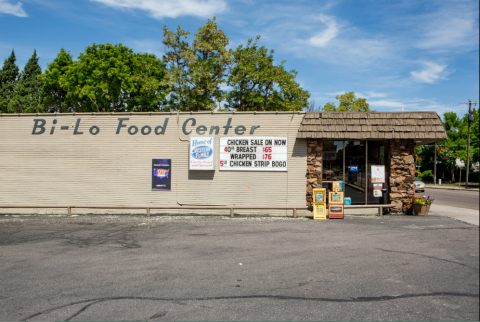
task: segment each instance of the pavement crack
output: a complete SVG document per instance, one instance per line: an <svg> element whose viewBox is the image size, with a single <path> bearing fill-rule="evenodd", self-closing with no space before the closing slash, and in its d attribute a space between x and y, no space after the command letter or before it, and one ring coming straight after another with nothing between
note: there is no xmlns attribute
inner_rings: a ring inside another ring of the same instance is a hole
<svg viewBox="0 0 480 322"><path fill-rule="evenodd" d="M181 298L167 298L126 296L122 297L111 297L101 298L79 301L59 306L38 312L22 319L23 320L29 320L37 317L41 315L46 314L68 307L80 304L86 304L76 312L63 320L68 322L89 308L96 304L102 303L110 301L127 300L166 301L176 303L190 301L206 301L227 300L250 299L294 300L301 301L331 302L348 303L376 302L410 298L445 296L456 297L460 297L479 298L479 294L451 292L433 292L431 293L408 294L388 296L364 297L339 298L307 297L272 295L221 296L217 297Z"/></svg>
<svg viewBox="0 0 480 322"><path fill-rule="evenodd" d="M378 248L375 249L383 251L385 252L398 253L413 255L414 255L426 258L434 259L456 264L472 269L478 270L478 268L471 267L465 264L459 262L441 258L436 257L432 256L414 253L401 251L389 250Z"/></svg>

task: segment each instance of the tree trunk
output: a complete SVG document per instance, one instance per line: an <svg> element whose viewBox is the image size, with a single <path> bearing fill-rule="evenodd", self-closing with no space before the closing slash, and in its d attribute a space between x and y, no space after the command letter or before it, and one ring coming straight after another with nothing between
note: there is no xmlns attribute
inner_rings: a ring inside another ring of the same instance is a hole
<svg viewBox="0 0 480 322"><path fill-rule="evenodd" d="M455 162L452 161L451 166L451 172L452 180L451 178L452 183L453 183L457 182L455 180Z"/></svg>

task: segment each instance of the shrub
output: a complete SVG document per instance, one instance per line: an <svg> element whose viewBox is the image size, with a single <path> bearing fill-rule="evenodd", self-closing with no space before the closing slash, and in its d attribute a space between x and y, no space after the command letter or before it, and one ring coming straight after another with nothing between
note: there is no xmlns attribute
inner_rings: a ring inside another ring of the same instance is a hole
<svg viewBox="0 0 480 322"><path fill-rule="evenodd" d="M420 174L419 178L423 181L433 181L434 179L434 173L433 175L432 170L427 170Z"/></svg>

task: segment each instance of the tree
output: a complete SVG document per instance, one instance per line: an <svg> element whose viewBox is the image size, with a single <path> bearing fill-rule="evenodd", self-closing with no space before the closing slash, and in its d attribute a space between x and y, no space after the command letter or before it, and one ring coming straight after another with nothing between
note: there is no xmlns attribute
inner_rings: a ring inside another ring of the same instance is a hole
<svg viewBox="0 0 480 322"><path fill-rule="evenodd" d="M442 121L448 136L448 140L437 143L437 151L434 151L433 146L427 146L417 147L417 153L422 159L422 169L429 170L433 170L434 166L434 157L437 153L437 172L441 174L445 171L449 171L452 182L455 182L456 160L458 159L462 161L466 164L467 158L468 132L468 113L461 118L454 112L446 112L443 116ZM475 118L475 122L472 123L472 127L470 160L470 164L479 161L478 111L478 110L474 108ZM441 157L446 155L445 159Z"/></svg>
<svg viewBox="0 0 480 322"><path fill-rule="evenodd" d="M13 96L8 105L9 112L14 113L36 113L43 112L43 109L41 105L41 94L43 83L39 76L42 73L41 68L38 63L39 57L38 58L35 49L34 53L28 61L20 75L19 79L15 88Z"/></svg>
<svg viewBox="0 0 480 322"><path fill-rule="evenodd" d="M226 49L230 41L223 32L219 30L214 16L213 20L208 20L207 24L199 29L195 35L195 39L190 46L187 40L190 33L183 30L179 26L175 32L168 30L167 26L163 26L164 38L163 42L167 49L164 58L169 74L172 90L169 100L170 109L183 111L202 110L212 110L216 108L216 103L222 101L225 94L221 87L225 80L227 69L232 60L231 52Z"/></svg>
<svg viewBox="0 0 480 322"><path fill-rule="evenodd" d="M64 49L62 48L60 52L54 60L54 61L50 63L44 73L40 77L44 84L41 95L44 112L51 113L81 112L84 102L72 91L69 92L60 86L60 78L64 76L69 67L73 64L72 55Z"/></svg>
<svg viewBox="0 0 480 322"><path fill-rule="evenodd" d="M475 118L474 122L471 125L471 149L472 161L475 162L480 162L480 143L479 122L479 117L480 107L476 109L474 107L473 110Z"/></svg>
<svg viewBox="0 0 480 322"><path fill-rule="evenodd" d="M128 111L148 112L153 111L165 111L167 108L167 103L166 99L169 91L169 83L166 74L165 66L161 60L157 59L155 55L146 53L144 54L136 54L134 62L133 71L134 90L129 93L129 98L127 106Z"/></svg>
<svg viewBox="0 0 480 322"><path fill-rule="evenodd" d="M356 98L355 92L345 92L345 94L337 95L336 98L340 103L338 107L335 107L335 104L330 102L324 106L323 111L330 112L340 111L341 112L376 112L369 109L369 104L367 103L365 98Z"/></svg>
<svg viewBox="0 0 480 322"><path fill-rule="evenodd" d="M297 72L294 70L287 72L284 68L285 60L278 66L274 66L273 49L269 52L267 48L258 46L256 42L260 39L259 35L254 42L251 38L245 47L241 44L233 54L234 60L234 65L231 69L227 84L233 88L226 96L226 107L232 109L236 109L240 111L267 111L272 110L295 111L299 111L309 106L308 99L310 96L308 92L302 89L296 81Z"/></svg>
<svg viewBox="0 0 480 322"><path fill-rule="evenodd" d="M167 88L163 62L150 54L135 54L131 49L120 44L94 44L85 48L85 53L80 53L78 61L68 66L65 74L60 76L59 83L63 90L74 93L84 100L82 112L107 112L147 111L160 109L164 104L163 100L166 95Z"/></svg>
<svg viewBox="0 0 480 322"><path fill-rule="evenodd" d="M19 68L15 65L16 59L14 51L12 49L11 55L5 60L2 68L0 71L0 113L8 113L8 106L11 99L13 98L15 86L19 77Z"/></svg>
<svg viewBox="0 0 480 322"><path fill-rule="evenodd" d="M227 69L232 61L232 52L226 49L229 43L229 40L223 31L219 30L214 16L213 20L208 20L207 24L199 29L192 44L192 53L195 58L190 64L190 76L194 85L192 94L198 110L212 110L216 108L216 103L222 101L224 97L224 92L220 86L225 83L225 78Z"/></svg>

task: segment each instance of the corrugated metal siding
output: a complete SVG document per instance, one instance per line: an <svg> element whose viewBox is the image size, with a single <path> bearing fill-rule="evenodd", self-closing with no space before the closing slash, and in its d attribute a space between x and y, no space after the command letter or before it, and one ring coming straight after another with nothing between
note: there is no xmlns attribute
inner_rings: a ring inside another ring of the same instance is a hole
<svg viewBox="0 0 480 322"><path fill-rule="evenodd" d="M305 206L305 178L307 151L306 140L295 138L304 114L294 113L192 113L166 113L162 114L121 114L107 115L75 114L28 116L0 116L0 204L26 205L119 206L146 206L207 205L266 206L270 205ZM219 140L221 136L236 136L234 130L237 125L247 126L247 133L241 137L248 137L251 126L260 125L253 136L289 136L289 159L288 172L247 172L219 171ZM185 120L193 116L197 122L191 135L197 135L194 130L198 125L220 126L220 133L216 136L216 171L188 171L188 136L183 134L181 128ZM172 191L165 192L151 191L151 159L172 159ZM155 128L164 123L165 118L170 118L165 135L141 135L140 130L145 124ZM130 118L124 124L138 126L139 132L135 135L129 135L126 128L122 128L120 135L115 135L119 118ZM47 119L46 132L41 135L31 135L35 118ZM238 211L238 213L265 213L290 216L291 211L252 211ZM81 118L80 130L84 135L72 135L77 118ZM88 130L93 124L100 128L100 133L94 137ZM227 123L228 118L232 118L232 127L226 135L223 128ZM53 136L49 134L53 119L58 119ZM196 213L227 213L224 211L199 211ZM71 126L68 130L60 130L61 125Z"/></svg>

